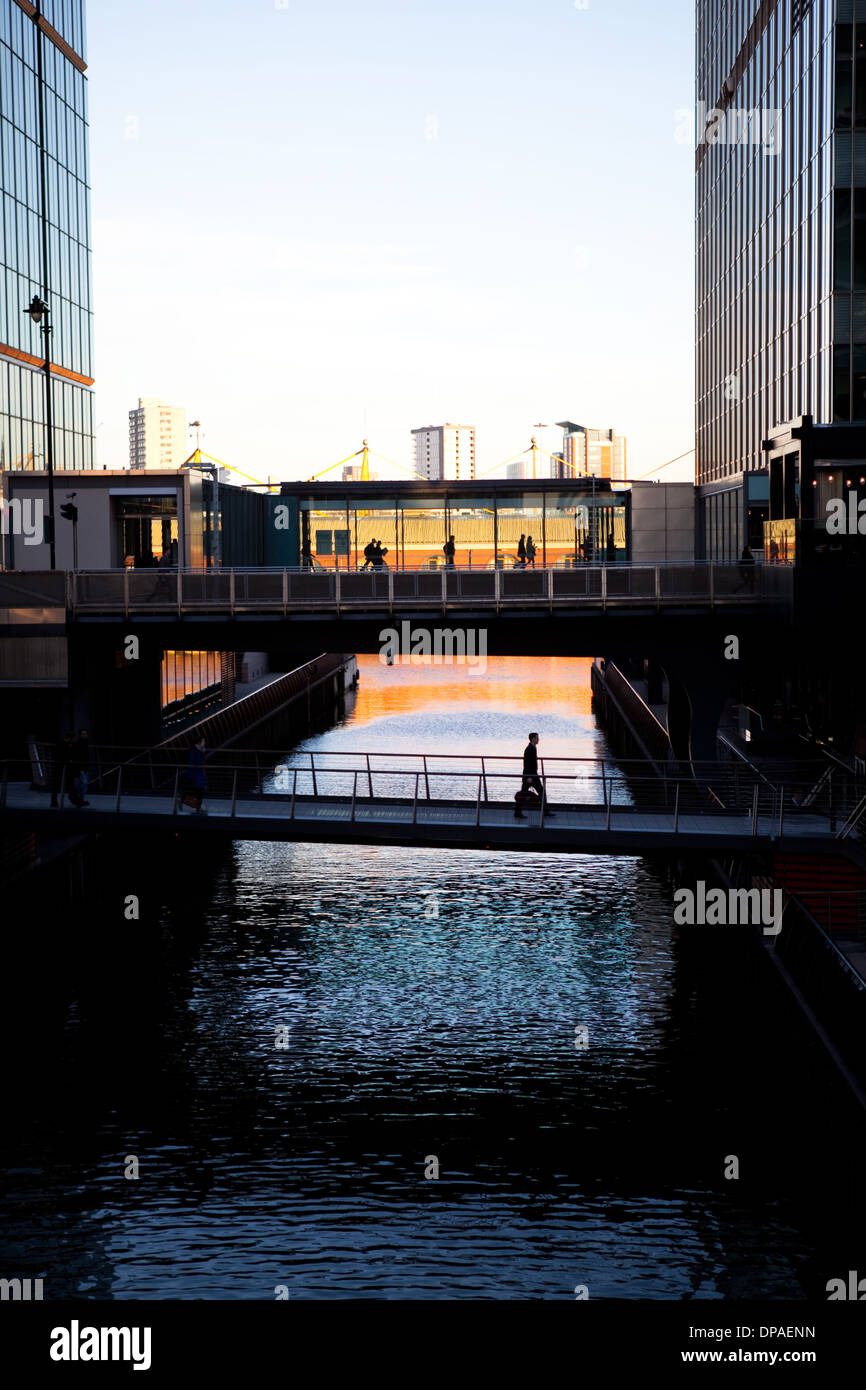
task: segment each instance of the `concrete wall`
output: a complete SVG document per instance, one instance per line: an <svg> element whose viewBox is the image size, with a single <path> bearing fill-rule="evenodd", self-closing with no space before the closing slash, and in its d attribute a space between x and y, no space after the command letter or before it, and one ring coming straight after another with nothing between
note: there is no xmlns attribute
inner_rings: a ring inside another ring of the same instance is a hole
<svg viewBox="0 0 866 1390"><path fill-rule="evenodd" d="M632 526L631 553L633 563L653 564L695 561L696 488L690 483L654 483L650 481L638 481L631 484L631 522Z"/></svg>
<svg viewBox="0 0 866 1390"><path fill-rule="evenodd" d="M177 498L179 527L179 553L185 566L190 564L190 474L171 471L90 470L85 472L57 472L54 479L56 562L58 569L73 569L73 524L60 516L60 507L69 500L65 494L74 491L78 495L73 499L78 508L78 556L79 570L121 568L124 558L118 554L118 528L114 503L119 493L155 494L172 488ZM12 530L10 510L7 514L7 534L0 537L0 562L6 569L45 570L49 569L49 546L42 540L39 544L25 543L26 538ZM2 475L2 491L7 504L15 501L41 503L43 515L48 515L47 477L44 472L9 471ZM34 515L29 509L24 515Z"/></svg>

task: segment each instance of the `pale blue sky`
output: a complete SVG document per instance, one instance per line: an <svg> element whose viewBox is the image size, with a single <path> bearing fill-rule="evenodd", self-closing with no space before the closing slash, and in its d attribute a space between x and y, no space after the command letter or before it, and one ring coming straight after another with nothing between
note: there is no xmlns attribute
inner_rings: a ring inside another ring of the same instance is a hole
<svg viewBox="0 0 866 1390"><path fill-rule="evenodd" d="M88 0L88 47L91 121L98 461L114 468L127 462L127 412L142 394L160 396L203 420L206 450L256 476L305 477L358 448L365 432L379 452L409 464L411 427L456 420L476 425L479 470L488 468L527 445L534 423L569 418L626 432L632 477L691 447L693 441L693 146L675 141L676 111L693 104L693 3L592 0L581 10L570 0L287 0L151 0L146 9ZM691 457L660 477L692 477Z"/></svg>

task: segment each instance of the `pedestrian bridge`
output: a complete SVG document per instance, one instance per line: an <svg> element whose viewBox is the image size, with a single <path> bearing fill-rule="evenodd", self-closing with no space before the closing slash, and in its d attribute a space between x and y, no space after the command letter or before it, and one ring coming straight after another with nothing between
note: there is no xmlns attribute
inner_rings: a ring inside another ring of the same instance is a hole
<svg viewBox="0 0 866 1390"><path fill-rule="evenodd" d="M619 563L608 565L582 564L572 568L393 570L228 569L7 572L0 574L0 624L5 610L25 614L26 610L61 611L74 623L120 617L164 618L207 616L243 619L280 616L421 613L463 614L605 612L616 610L638 614L663 610L690 614L768 611L791 604L794 570L784 565L689 564L649 565Z"/></svg>
<svg viewBox="0 0 866 1390"><path fill-rule="evenodd" d="M521 786L522 762L520 758L342 752L305 753L276 763L273 752L218 753L208 760L204 815L183 806L186 766L173 750L145 750L94 750L88 806L72 806L63 777L52 808L49 790L35 785L30 764L6 763L0 788L0 823L41 833L164 832L192 837L217 835L232 839L400 845L566 853L623 854L702 852L750 853L784 845L786 852L844 849L846 840L857 838L864 804L826 804L826 787L810 775L782 787L739 765L697 767L695 777L672 770L661 780L646 765L545 757L538 762L543 794L539 805L516 820L514 794ZM40 769L50 786L51 769Z"/></svg>

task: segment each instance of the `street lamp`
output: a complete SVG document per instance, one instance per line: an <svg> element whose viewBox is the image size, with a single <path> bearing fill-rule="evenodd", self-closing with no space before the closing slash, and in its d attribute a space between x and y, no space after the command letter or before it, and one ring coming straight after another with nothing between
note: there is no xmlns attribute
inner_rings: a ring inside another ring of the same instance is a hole
<svg viewBox="0 0 866 1390"><path fill-rule="evenodd" d="M49 566L52 571L56 568L54 521L54 478L52 400L52 391L50 365L50 338L51 330L49 305L34 292L29 308L24 311L41 330L45 340L45 358L44 365L45 399L46 456L48 479L48 515L45 520L45 530L49 548Z"/></svg>

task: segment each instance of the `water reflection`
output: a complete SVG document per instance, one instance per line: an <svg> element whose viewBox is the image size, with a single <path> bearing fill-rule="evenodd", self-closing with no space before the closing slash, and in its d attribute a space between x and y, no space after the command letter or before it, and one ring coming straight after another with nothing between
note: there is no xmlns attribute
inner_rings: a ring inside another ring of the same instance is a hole
<svg viewBox="0 0 866 1390"><path fill-rule="evenodd" d="M285 1283L293 1298L572 1298L575 1284L586 1283L593 1298L820 1297L825 1279L849 1264L864 1140L837 1085L749 938L713 935L677 940L672 933L669 884L642 859L375 847L242 843L208 872L183 847L102 859L86 917L76 924L69 1008L16 1069L4 1158L8 1272L47 1274L46 1297L269 1299ZM590 717L586 662L493 662L486 682L432 679L367 659L356 704L344 724L304 747L519 753L531 727L552 756L600 756L605 749ZM131 880L159 906L134 933L117 931L117 897ZM736 1187L723 1179L725 1154L740 1154L743 1175ZM139 1182L123 1180L123 1159L134 1152L142 1162ZM577 1027L587 1029L588 1047L575 1047ZM432 1156L440 1177L424 1178Z"/></svg>

